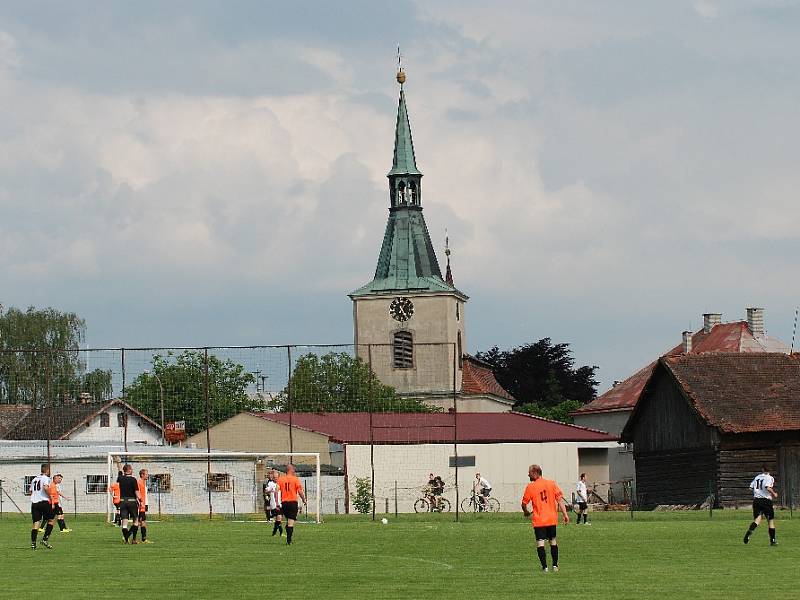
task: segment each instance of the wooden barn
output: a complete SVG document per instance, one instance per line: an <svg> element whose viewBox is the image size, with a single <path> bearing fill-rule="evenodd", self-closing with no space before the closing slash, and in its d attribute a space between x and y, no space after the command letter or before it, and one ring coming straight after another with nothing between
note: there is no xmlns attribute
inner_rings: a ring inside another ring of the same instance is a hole
<svg viewBox="0 0 800 600"><path fill-rule="evenodd" d="M800 356L772 353L752 354L716 353L664 357L659 360L622 434L622 441L633 443L638 500L645 506L700 503L713 492L717 506L741 505L752 500L748 485L765 463L773 471L781 502L787 504L790 493L796 501L800 492Z"/></svg>

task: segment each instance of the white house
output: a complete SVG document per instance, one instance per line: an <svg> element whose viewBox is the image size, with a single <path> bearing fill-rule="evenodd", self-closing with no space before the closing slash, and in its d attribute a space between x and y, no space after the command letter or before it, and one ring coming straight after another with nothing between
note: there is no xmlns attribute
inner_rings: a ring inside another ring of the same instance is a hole
<svg viewBox="0 0 800 600"><path fill-rule="evenodd" d="M161 444L161 426L120 399L115 399L106 402L72 403L41 409L34 409L30 407L17 407L15 421L5 423L3 439L14 440L69 440L86 443L118 443L124 446Z"/></svg>

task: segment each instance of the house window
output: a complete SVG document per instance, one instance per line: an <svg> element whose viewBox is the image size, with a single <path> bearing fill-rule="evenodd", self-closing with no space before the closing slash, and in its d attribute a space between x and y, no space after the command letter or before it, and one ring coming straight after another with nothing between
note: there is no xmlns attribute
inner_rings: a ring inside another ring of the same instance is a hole
<svg viewBox="0 0 800 600"><path fill-rule="evenodd" d="M127 413L123 412L119 412L118 414L117 412L117 419L118 427L125 427L127 423Z"/></svg>
<svg viewBox="0 0 800 600"><path fill-rule="evenodd" d="M37 476L25 476L24 479L23 490L24 488L24 495L29 496L31 496L31 491L30 487L32 482L35 478Z"/></svg>
<svg viewBox="0 0 800 600"><path fill-rule="evenodd" d="M460 303L458 302L456 302L456 317L457 321L460 321Z"/></svg>
<svg viewBox="0 0 800 600"><path fill-rule="evenodd" d="M458 367L460 370L463 369L463 358L462 339L462 335L460 330L457 335L457 355Z"/></svg>
<svg viewBox="0 0 800 600"><path fill-rule="evenodd" d="M449 465L451 468L458 467L475 467L476 463L476 458L473 454L473 456L457 456L459 457L451 456L449 458Z"/></svg>
<svg viewBox="0 0 800 600"><path fill-rule="evenodd" d="M621 454L632 453L633 451L633 444L631 443L623 443L625 444L620 444L619 449L619 453Z"/></svg>
<svg viewBox="0 0 800 600"><path fill-rule="evenodd" d="M407 331L399 331L394 333L393 340L393 366L397 369L408 369L413 368L413 337L411 332Z"/></svg>
<svg viewBox="0 0 800 600"><path fill-rule="evenodd" d="M150 475L147 481L147 489L149 492L158 493L156 492L165 493L171 491L171 474L167 473L161 473L157 474L150 474Z"/></svg>
<svg viewBox="0 0 800 600"><path fill-rule="evenodd" d="M107 493L108 487L108 475L87 475L86 480L86 494L94 494Z"/></svg>
<svg viewBox="0 0 800 600"><path fill-rule="evenodd" d="M110 425L110 417L108 413L104 412L100 414L100 427L109 427Z"/></svg>
<svg viewBox="0 0 800 600"><path fill-rule="evenodd" d="M207 473L207 491L216 492L227 492L231 490L231 476L227 473Z"/></svg>

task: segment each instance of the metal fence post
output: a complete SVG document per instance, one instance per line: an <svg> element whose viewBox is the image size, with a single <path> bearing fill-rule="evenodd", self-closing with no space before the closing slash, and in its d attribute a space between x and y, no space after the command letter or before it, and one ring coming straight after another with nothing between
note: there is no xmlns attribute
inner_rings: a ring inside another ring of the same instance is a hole
<svg viewBox="0 0 800 600"><path fill-rule="evenodd" d="M715 499L714 480L709 480L709 519L713 518L713 510Z"/></svg>
<svg viewBox="0 0 800 600"><path fill-rule="evenodd" d="M287 346L288 369L287 390L287 398L289 417L289 453L293 452L293 407L292 384L292 357L291 346ZM292 457L289 457L289 462L292 463Z"/></svg>
<svg viewBox="0 0 800 600"><path fill-rule="evenodd" d="M372 344L368 344L368 364L369 368L368 383L369 434L370 438L370 448L371 492L372 520L375 521L375 478L374 455L374 441L373 418L374 403L372 379L373 379L372 358Z"/></svg>
<svg viewBox="0 0 800 600"><path fill-rule="evenodd" d="M207 477L206 482L208 497L209 519L211 521L213 512L211 487L210 483L211 465L211 460L210 456L211 450L210 427L210 405L209 382L208 348L204 348L204 371L203 384L205 404L206 441L207 443Z"/></svg>
<svg viewBox="0 0 800 600"><path fill-rule="evenodd" d="M397 480L395 480L394 485L394 503L395 511L394 509L395 517L399 516L398 515L398 487Z"/></svg>
<svg viewBox="0 0 800 600"><path fill-rule="evenodd" d="M77 505L77 484L75 479L73 479L73 501L74 515L77 517L78 510Z"/></svg>

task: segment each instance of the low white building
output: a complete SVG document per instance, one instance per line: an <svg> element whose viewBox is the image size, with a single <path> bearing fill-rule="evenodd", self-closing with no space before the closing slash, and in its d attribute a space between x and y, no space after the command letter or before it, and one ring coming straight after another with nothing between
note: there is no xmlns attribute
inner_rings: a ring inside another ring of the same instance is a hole
<svg viewBox="0 0 800 600"><path fill-rule="evenodd" d="M263 507L261 487L268 467L284 465L286 460L276 456L264 457L242 456L230 457L208 456L205 450L184 448L154 446L141 449L142 456L130 456L125 459L133 466L135 475L143 467L150 472L148 502L151 516L178 514L209 514L260 514ZM123 446L112 444L87 444L71 441L56 441L49 444L42 440L0 441L0 511L28 513L30 506L29 483L40 471L40 464L50 461L52 474L63 474L62 491L69 499L62 504L66 513L104 513L108 510L109 453L123 453ZM331 498L329 507L326 502L321 506L322 512L333 512L337 486L341 489L341 477L321 479L323 495ZM301 473L309 498L310 509L313 513L317 489L316 480L311 469ZM122 460L112 462L110 472L112 481L121 467ZM181 456L160 456L177 453Z"/></svg>
<svg viewBox="0 0 800 600"><path fill-rule="evenodd" d="M492 496L498 499L503 511L517 511L527 479L528 466L535 463L543 467L545 477L556 480L569 500L581 472L586 472L588 481L608 482L608 454L618 446L615 437L603 432L513 412L459 413L456 419L449 413L323 413L292 413L291 422L299 440L315 434L343 455L345 479L340 506L344 512L345 496L354 497L356 478L374 478L377 510L384 511L387 503L393 512L396 498L398 512L411 512L431 473L441 476L446 483L444 495L452 504L456 502L456 463L458 463L458 502L470 495L476 471L480 472L493 485ZM251 413L251 416L288 428L288 413ZM212 447L216 450L227 449L225 441L219 437ZM235 439L235 431L228 431L227 439ZM274 432L285 440L286 432ZM305 450L295 443L293 450Z"/></svg>

